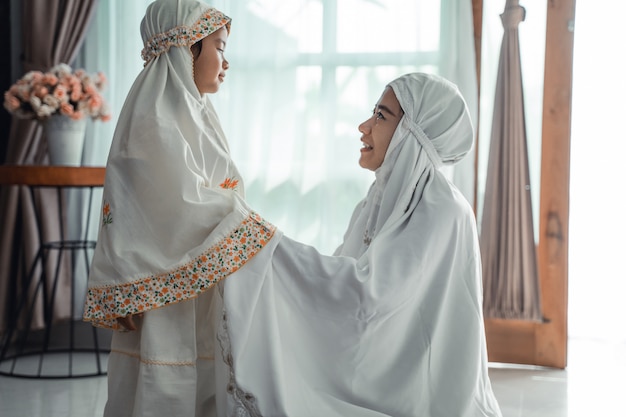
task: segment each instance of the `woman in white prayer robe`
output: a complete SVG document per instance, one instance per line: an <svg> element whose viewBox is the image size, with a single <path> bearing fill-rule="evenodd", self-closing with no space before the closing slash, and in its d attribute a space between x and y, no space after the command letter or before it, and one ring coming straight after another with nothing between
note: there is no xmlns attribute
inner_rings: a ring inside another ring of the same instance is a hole
<svg viewBox="0 0 626 417"><path fill-rule="evenodd" d="M333 256L323 256L312 247L293 241L278 230L265 247L243 267L218 284L224 301L217 336L222 361L216 360L218 375L218 409L228 410L227 416L373 416L470 417L502 415L490 385L482 310L481 265L475 218L471 207L454 185L448 181L439 168L460 161L473 146L474 131L466 105L456 86L437 76L418 73L405 75L391 82L385 89L371 117L359 126L362 143L360 166L375 171L375 180L365 198L356 206L342 244Z"/></svg>

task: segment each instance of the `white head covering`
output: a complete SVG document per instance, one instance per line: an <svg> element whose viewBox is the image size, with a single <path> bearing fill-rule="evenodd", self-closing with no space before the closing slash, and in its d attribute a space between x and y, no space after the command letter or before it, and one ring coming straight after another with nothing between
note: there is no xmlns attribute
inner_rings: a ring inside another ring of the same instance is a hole
<svg viewBox="0 0 626 417"><path fill-rule="evenodd" d="M240 407L255 407L260 415L370 416L493 417L501 415L489 382L482 308L481 269L475 218L470 205L438 168L460 160L472 147L473 129L466 105L456 86L439 77L425 74L408 74L389 83L404 112L376 178L365 200L356 209L337 257L321 256L315 249L287 238L275 239L248 264L224 282L225 323L222 327L230 330L231 385L240 398L254 399L247 404L237 404L236 396L228 400Z"/></svg>
<svg viewBox="0 0 626 417"><path fill-rule="evenodd" d="M214 109L207 95L201 95L194 82L191 45L224 26L230 29L230 18L201 2L189 0L157 0L150 5L141 24L141 32L145 45L141 55L147 63L129 92L116 128L108 160L104 191L102 224L92 264L84 318L97 325L116 328L116 317L148 310L194 297L240 266L270 238L273 228L248 210L243 202L243 181L230 156L227 142ZM234 255L232 246L221 241L244 236L257 236ZM215 251L208 249L223 244L230 247Z"/></svg>
<svg viewBox="0 0 626 417"><path fill-rule="evenodd" d="M396 227L396 222L412 213L427 183L431 181L435 171L442 166L454 164L464 157L471 149L473 143L474 131L466 104L456 86L443 78L430 74L415 73L403 75L389 84L404 111L402 118L391 140L383 163L376 171L376 180L358 210L358 218L353 217L351 224L344 237L344 243L335 253L356 257L363 254L375 236Z"/></svg>

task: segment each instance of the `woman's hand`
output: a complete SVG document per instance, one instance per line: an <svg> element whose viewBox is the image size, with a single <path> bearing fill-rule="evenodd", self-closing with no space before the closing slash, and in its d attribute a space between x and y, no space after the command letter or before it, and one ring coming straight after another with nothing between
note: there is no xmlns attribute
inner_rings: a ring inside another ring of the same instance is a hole
<svg viewBox="0 0 626 417"><path fill-rule="evenodd" d="M133 319L133 315L129 315L124 317L119 317L117 318L117 322L123 327L122 331L135 331L137 328L135 324ZM140 317L143 315L141 313L137 315Z"/></svg>

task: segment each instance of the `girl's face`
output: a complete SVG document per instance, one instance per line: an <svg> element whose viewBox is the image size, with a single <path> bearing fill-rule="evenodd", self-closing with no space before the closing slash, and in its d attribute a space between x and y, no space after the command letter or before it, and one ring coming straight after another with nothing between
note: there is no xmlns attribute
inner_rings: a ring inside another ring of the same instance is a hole
<svg viewBox="0 0 626 417"><path fill-rule="evenodd" d="M195 83L200 93L216 93L219 89L220 85L224 80L225 72L229 67L229 63L224 57L224 52L228 36L228 32L225 26L202 39L201 50L199 56L195 57L193 62L194 76Z"/></svg>
<svg viewBox="0 0 626 417"><path fill-rule="evenodd" d="M364 168L374 171L382 165L387 150L392 137L398 125L403 114L403 111L392 89L387 87L375 107L371 117L359 125L359 130L362 134L361 139L363 143L359 165Z"/></svg>

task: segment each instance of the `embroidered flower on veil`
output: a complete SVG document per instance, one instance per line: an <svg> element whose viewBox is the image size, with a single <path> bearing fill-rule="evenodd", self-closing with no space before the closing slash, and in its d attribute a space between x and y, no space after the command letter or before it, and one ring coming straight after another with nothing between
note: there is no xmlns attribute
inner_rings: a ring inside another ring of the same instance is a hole
<svg viewBox="0 0 626 417"><path fill-rule="evenodd" d="M239 181L231 178L226 178L220 185L221 188L234 190L237 188L238 184Z"/></svg>
<svg viewBox="0 0 626 417"><path fill-rule="evenodd" d="M114 222L113 221L110 205L108 202L105 202L103 206L102 213L102 225L105 226Z"/></svg>

